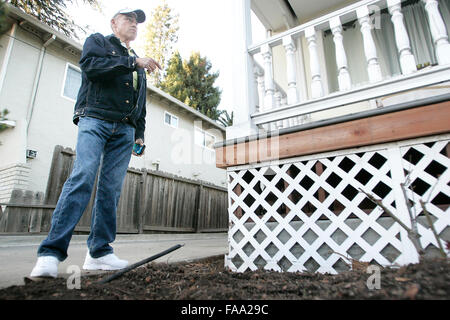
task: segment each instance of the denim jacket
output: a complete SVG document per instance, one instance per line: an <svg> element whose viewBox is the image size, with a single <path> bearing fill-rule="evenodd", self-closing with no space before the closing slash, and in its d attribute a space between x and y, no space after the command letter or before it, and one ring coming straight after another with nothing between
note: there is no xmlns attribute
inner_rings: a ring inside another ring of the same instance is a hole
<svg viewBox="0 0 450 320"><path fill-rule="evenodd" d="M74 111L73 122L78 125L79 117L88 116L110 121L128 123L136 128L135 139L144 139L146 108L146 79L145 70L137 67L135 56L130 56L127 49L121 45L120 41L115 35L104 36L98 32L88 37L85 42L79 64L82 71L82 81ZM138 87L136 92L133 87L133 70L138 72Z"/></svg>

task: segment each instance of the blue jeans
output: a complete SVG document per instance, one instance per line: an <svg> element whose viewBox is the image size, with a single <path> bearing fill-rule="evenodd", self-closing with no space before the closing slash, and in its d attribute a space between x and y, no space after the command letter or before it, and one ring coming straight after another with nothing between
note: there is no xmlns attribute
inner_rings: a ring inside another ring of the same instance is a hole
<svg viewBox="0 0 450 320"><path fill-rule="evenodd" d="M38 256L56 256L61 262L67 258L67 250L74 230L89 202L97 173L100 166L100 171L95 200L92 212L91 229L87 243L90 254L93 258L98 258L113 252L113 248L108 244L115 240L116 232L116 211L123 183L131 156L134 142L135 128L127 124L118 122L111 122L89 117L82 117L79 122L78 137L76 149L76 157L71 175L65 183L52 217L50 230L47 238L43 241L38 249Z"/></svg>

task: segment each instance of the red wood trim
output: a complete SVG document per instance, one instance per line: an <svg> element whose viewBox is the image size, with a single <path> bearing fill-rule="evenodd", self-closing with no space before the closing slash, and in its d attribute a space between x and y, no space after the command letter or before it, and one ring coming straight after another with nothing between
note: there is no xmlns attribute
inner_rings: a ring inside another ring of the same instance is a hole
<svg viewBox="0 0 450 320"><path fill-rule="evenodd" d="M289 158L318 153L403 140L450 132L450 101L376 116L298 132L291 133L279 136L222 147L216 149L216 167L221 168L259 162Z"/></svg>

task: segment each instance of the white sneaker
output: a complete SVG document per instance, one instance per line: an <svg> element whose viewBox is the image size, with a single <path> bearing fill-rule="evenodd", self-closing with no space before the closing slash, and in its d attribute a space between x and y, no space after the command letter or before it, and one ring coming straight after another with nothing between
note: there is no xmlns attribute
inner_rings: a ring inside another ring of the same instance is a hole
<svg viewBox="0 0 450 320"><path fill-rule="evenodd" d="M84 264L82 269L89 270L119 270L124 268L128 265L128 261L119 259L115 254L109 254L99 258L92 258L88 252L86 256Z"/></svg>
<svg viewBox="0 0 450 320"><path fill-rule="evenodd" d="M58 269L58 265L60 261L56 257L52 256L40 256L42 257L38 257L37 262L30 275L30 277L48 277L55 278L57 277Z"/></svg>

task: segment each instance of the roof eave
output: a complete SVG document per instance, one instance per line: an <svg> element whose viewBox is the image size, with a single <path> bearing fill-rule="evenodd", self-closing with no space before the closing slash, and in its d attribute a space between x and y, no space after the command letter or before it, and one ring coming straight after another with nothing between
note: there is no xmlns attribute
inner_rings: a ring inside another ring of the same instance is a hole
<svg viewBox="0 0 450 320"><path fill-rule="evenodd" d="M81 54L83 47L80 43L68 37L62 33L54 29L32 16L13 6L9 4L6 4L8 9L8 16L13 19L19 22L26 21L30 23L41 31L48 34L56 36L56 40L60 40L59 41L69 45L75 49Z"/></svg>
<svg viewBox="0 0 450 320"><path fill-rule="evenodd" d="M29 15L17 8L8 4L8 15L15 20L20 21L26 21L32 24L36 27L42 31L51 35L55 35L57 40L69 45L75 49L81 54L83 47L83 45L70 38L66 36L60 32L55 30L37 19ZM208 117L190 107L173 97L159 89L147 83L147 89L154 92L163 98L192 114L192 115L205 121L214 127L224 132L226 131L226 128L217 123Z"/></svg>
<svg viewBox="0 0 450 320"><path fill-rule="evenodd" d="M187 111L197 117L207 122L211 125L220 130L224 132L226 131L226 128L217 123L211 119L200 112L188 106L177 99L168 94L154 86L150 84L147 84L147 89L154 92L165 99L181 108L182 109Z"/></svg>

